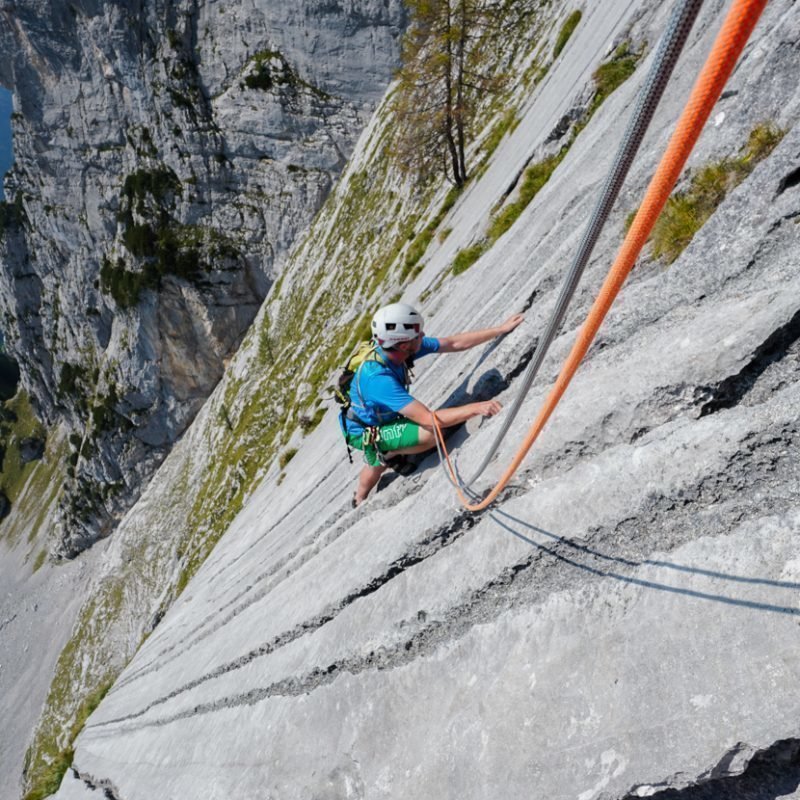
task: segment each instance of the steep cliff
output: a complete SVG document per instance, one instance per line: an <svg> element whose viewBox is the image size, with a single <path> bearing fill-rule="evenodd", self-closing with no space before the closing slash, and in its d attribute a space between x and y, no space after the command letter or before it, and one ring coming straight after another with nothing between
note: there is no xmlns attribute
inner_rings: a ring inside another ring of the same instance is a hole
<svg viewBox="0 0 800 800"><path fill-rule="evenodd" d="M0 201L4 201L5 197L2 185L2 178L10 167L13 161L13 157L10 126L10 119L13 108L11 94L4 88L0 85Z"/></svg>
<svg viewBox="0 0 800 800"><path fill-rule="evenodd" d="M60 663L28 763L29 783L55 762L67 766L58 798L225 798L454 797L673 798L796 795L800 783L798 713L798 424L800 332L796 262L800 213L800 12L790 0L770 3L679 185L685 202L702 193L704 168L726 179L711 214L671 263L648 247L556 416L508 490L489 513L463 513L431 456L410 479L387 478L364 507L348 506L357 466L348 467L333 411L325 414L324 387L375 306L397 294L422 305L430 335L484 326L522 309L526 323L501 342L421 364L413 393L431 406L495 394L507 403L534 349L665 25L669 4L617 0L588 9L558 57L552 48L572 7L550 3L508 49L515 88L502 107L485 108L485 128L469 156L482 167L457 198L443 186L411 187L390 166L394 127L391 95L379 108L307 238L296 249L221 382L120 528ZM559 369L636 207L727 7L718 3L705 6L545 368L483 485L499 475ZM469 475L492 439L500 418L466 426L451 439L462 472ZM599 104L601 65L641 53L630 78ZM552 173L530 203L522 208L524 171ZM75 742L72 726L108 691ZM495 237L498 215L513 208L517 222Z"/></svg>
<svg viewBox="0 0 800 800"><path fill-rule="evenodd" d="M22 0L0 6L0 83L14 90L14 169L4 182L7 198L0 251L0 300L6 345L20 363L23 384L49 428L64 423L71 434L67 489L61 503L55 553L71 556L111 530L210 393L282 267L289 246L317 212L395 68L404 13L400 0L359 0L347 4L253 0L237 2L46 2Z"/></svg>

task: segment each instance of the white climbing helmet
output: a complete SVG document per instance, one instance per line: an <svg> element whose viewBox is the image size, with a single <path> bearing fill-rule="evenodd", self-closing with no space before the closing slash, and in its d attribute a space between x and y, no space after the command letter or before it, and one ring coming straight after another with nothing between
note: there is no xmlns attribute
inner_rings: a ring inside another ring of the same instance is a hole
<svg viewBox="0 0 800 800"><path fill-rule="evenodd" d="M379 309L373 317L371 328L373 336L381 346L390 348L399 343L415 339L423 330L424 321L422 316L410 305L403 303L393 303Z"/></svg>

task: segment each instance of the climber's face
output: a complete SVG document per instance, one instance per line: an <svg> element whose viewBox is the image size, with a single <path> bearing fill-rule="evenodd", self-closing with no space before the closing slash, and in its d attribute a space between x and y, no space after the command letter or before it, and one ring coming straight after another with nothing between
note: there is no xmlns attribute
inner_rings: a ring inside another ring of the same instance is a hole
<svg viewBox="0 0 800 800"><path fill-rule="evenodd" d="M423 331L419 331L416 338L399 343L395 346L395 350L402 352L406 357L413 356L420 350L424 333Z"/></svg>

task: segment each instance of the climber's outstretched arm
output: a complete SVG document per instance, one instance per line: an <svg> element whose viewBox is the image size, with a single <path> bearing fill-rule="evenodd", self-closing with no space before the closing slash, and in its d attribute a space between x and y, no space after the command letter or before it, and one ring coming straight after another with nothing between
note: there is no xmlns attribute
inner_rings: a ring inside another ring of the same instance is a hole
<svg viewBox="0 0 800 800"><path fill-rule="evenodd" d="M488 400L455 407L440 409L436 411L436 418L441 427L452 427L477 416L493 416L501 410L501 404L495 400ZM418 424L427 430L432 431L431 411L421 402L414 400L399 412L402 416Z"/></svg>
<svg viewBox="0 0 800 800"><path fill-rule="evenodd" d="M447 337L439 337L439 353L456 352L466 350L491 340L515 329L524 319L524 314L515 314L500 325L492 328L460 333Z"/></svg>

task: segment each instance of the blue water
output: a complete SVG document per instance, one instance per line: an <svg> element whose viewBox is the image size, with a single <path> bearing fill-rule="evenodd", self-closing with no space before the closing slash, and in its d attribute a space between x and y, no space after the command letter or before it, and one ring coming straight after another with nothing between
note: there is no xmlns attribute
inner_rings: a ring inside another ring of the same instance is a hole
<svg viewBox="0 0 800 800"><path fill-rule="evenodd" d="M3 177L13 163L12 142L10 117L13 109L11 92L0 86L0 200L4 199L2 180Z"/></svg>

